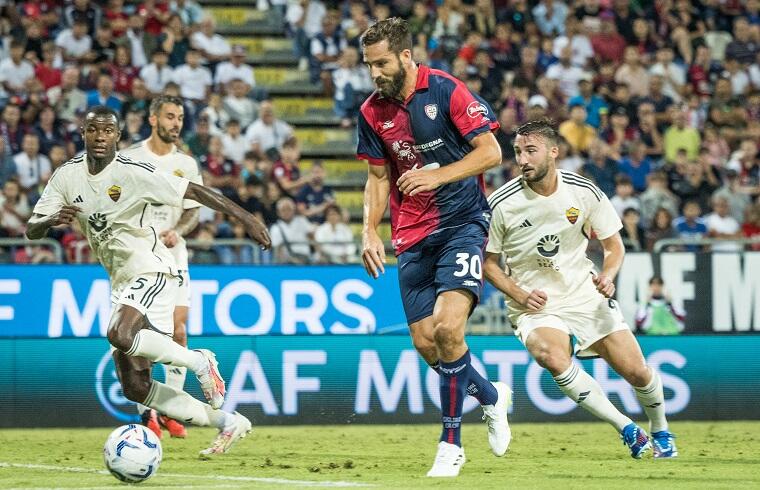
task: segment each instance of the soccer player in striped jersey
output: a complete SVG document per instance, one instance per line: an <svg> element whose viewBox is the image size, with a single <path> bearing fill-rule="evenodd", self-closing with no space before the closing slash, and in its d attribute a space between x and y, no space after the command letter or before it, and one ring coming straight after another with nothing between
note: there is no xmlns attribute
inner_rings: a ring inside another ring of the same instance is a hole
<svg viewBox="0 0 760 490"><path fill-rule="evenodd" d="M94 254L107 271L111 282L113 308L107 334L123 393L130 400L154 409L168 417L201 426L216 426L220 431L210 447L201 452L201 457L223 453L252 429L250 421L238 413L228 413L220 410L224 400L225 388L213 353L207 350L190 350L172 340L174 327L173 316L179 288L180 276L173 258L159 238L156 230L145 221L146 210L151 203L181 207L184 199L191 199L218 211L235 216L243 225L250 236L265 247L270 246L270 239L264 224L228 199L210 189L175 175L159 171L151 164L126 158L115 151L120 135L118 115L108 107L95 106L86 114L82 130L86 152L58 168L49 181L29 220L26 234L29 239L41 239L51 227L70 225L75 218L86 236ZM185 392L151 379L151 369L153 362L188 368L196 374L208 403L202 403Z"/></svg>
<svg viewBox="0 0 760 490"><path fill-rule="evenodd" d="M673 435L668 429L662 383L658 372L647 366L640 348L613 298L615 291L614 279L624 260L624 247L619 232L623 225L608 198L590 181L574 173L556 169L559 136L547 121L532 121L517 129L514 145L517 163L522 173L489 196L492 214L484 271L487 279L506 295L510 318L518 337L538 363L549 371L562 391L586 410L615 427L635 459L654 446L654 458L670 458L678 456ZM578 358L600 356L634 388L637 397L651 423L651 438L608 400L597 381L573 363L569 349L571 335L576 338L575 351ZM604 250L603 270L596 272L593 264L586 256L588 241L593 232L598 237ZM507 271L501 266L501 256L506 256Z"/></svg>

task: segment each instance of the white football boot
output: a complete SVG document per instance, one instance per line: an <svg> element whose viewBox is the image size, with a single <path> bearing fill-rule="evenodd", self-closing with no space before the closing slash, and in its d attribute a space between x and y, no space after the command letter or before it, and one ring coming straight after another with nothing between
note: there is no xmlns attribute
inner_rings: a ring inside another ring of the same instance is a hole
<svg viewBox="0 0 760 490"><path fill-rule="evenodd" d="M507 452L511 439L511 430L508 423L507 414L512 402L512 393L509 387L503 382L493 382L499 397L494 405L482 405L483 413L482 419L485 420L488 427L488 441L493 454L498 457L502 456Z"/></svg>
<svg viewBox="0 0 760 490"><path fill-rule="evenodd" d="M220 409L224 403L225 389L225 383L219 371L217 362L214 353L206 349L196 349L196 351L203 355L206 360L206 366L202 369L196 372L196 375L201 387L203 393L206 399L213 409Z"/></svg>
<svg viewBox="0 0 760 490"><path fill-rule="evenodd" d="M458 476L460 471L466 460L463 448L443 441L439 441L438 449L434 463L431 469L427 472L427 477L454 477Z"/></svg>
<svg viewBox="0 0 760 490"><path fill-rule="evenodd" d="M231 447L238 441L246 436L252 429L252 424L247 418L237 412L234 412L232 420L221 429L217 435L209 448L200 451L199 456L205 459L228 452Z"/></svg>

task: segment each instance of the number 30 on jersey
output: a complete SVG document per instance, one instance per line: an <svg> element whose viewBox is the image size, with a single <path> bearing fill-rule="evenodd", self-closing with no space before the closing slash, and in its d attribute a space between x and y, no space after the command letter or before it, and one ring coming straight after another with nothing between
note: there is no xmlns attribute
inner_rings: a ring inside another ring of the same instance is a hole
<svg viewBox="0 0 760 490"><path fill-rule="evenodd" d="M479 255L473 255L466 253L458 253L456 262L461 268L453 273L455 277L463 277L469 275L479 280L482 279L482 267L481 260Z"/></svg>

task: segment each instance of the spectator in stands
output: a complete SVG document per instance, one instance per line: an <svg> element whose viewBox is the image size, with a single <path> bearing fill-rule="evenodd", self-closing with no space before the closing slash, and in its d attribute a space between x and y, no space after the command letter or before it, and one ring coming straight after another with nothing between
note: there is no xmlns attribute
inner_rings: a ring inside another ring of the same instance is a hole
<svg viewBox="0 0 760 490"><path fill-rule="evenodd" d="M666 161L673 162L679 149L685 150L687 158L694 160L697 158L701 143L701 138L698 130L694 128L686 126L686 112L677 108L672 113L672 125L666 130L663 138L663 142Z"/></svg>
<svg viewBox="0 0 760 490"><path fill-rule="evenodd" d="M231 119L227 122L224 134L221 135L221 139L223 148L223 155L234 162L239 167L242 163L247 147L245 138L241 133L241 127L240 122L236 119Z"/></svg>
<svg viewBox="0 0 760 490"><path fill-rule="evenodd" d="M752 32L748 20L744 17L738 16L734 21L733 29L734 39L726 47L725 54L726 58L732 58L737 60L742 63L749 64L753 62L760 49L760 44L756 39L752 39Z"/></svg>
<svg viewBox="0 0 760 490"><path fill-rule="evenodd" d="M139 74L139 69L132 66L129 48L125 44L117 46L113 62L108 67L114 86L114 91L121 94L128 94L131 92L132 84Z"/></svg>
<svg viewBox="0 0 760 490"><path fill-rule="evenodd" d="M143 0L145 1L137 6L136 13L145 18L145 31L152 36L158 36L162 31L167 22L170 15L169 5L166 0Z"/></svg>
<svg viewBox="0 0 760 490"><path fill-rule="evenodd" d="M157 49L151 56L151 62L140 69L140 77L144 82L146 87L152 96L154 97L162 93L167 83L173 80L173 69L168 64L168 54L162 49Z"/></svg>
<svg viewBox="0 0 760 490"><path fill-rule="evenodd" d="M564 96L558 87L558 82L545 76L540 76L536 82L539 97L533 100L533 96L528 100L527 115L528 120L540 119L546 117L550 117L556 120L563 120L567 118L567 107L570 103L566 103ZM582 80L579 85L583 84Z"/></svg>
<svg viewBox="0 0 760 490"><path fill-rule="evenodd" d="M201 53L207 64L211 67L215 67L218 63L230 59L231 47L228 41L220 35L215 33L216 24L212 16L205 16L201 22L199 30L191 36L191 44L193 48Z"/></svg>
<svg viewBox="0 0 760 490"><path fill-rule="evenodd" d="M646 241L646 250L650 252L654 251L655 244L660 240L678 238L678 234L672 224L674 215L667 209L662 207L657 209L651 222L651 224L645 235Z"/></svg>
<svg viewBox="0 0 760 490"><path fill-rule="evenodd" d="M567 17L565 24L565 34L554 38L553 45L553 54L559 58L560 54L565 47L569 46L571 50L571 61L573 65L585 70L588 66L589 60L593 58L594 52L589 38L584 31L578 19L573 15Z"/></svg>
<svg viewBox="0 0 760 490"><path fill-rule="evenodd" d="M173 76L173 81L179 85L181 96L197 105L203 105L210 91L212 84L212 77L209 69L201 65L201 53L194 49L189 49L186 55L186 64L180 66L175 69Z"/></svg>
<svg viewBox="0 0 760 490"><path fill-rule="evenodd" d="M313 232L313 225L304 217L296 214L296 205L290 197L284 197L277 201L277 222L270 227L270 233L274 255L276 262L283 264L307 264L311 262L310 238Z"/></svg>
<svg viewBox="0 0 760 490"><path fill-rule="evenodd" d="M596 129L585 122L587 117L585 105L581 101L577 101L569 108L569 119L561 124L558 129L559 134L570 144L574 151L581 153L587 152L597 136Z"/></svg>
<svg viewBox="0 0 760 490"><path fill-rule="evenodd" d="M259 111L259 103L246 96L250 90L248 83L238 78L234 78L228 82L229 89L228 94L223 99L223 108L229 118L238 120L241 126L245 128L249 126L257 119Z"/></svg>
<svg viewBox="0 0 760 490"><path fill-rule="evenodd" d="M310 40L322 31L322 21L327 13L325 6L320 0L297 0L299 1L289 2L285 17L288 27L289 34L294 40L294 50L295 54L299 59L299 70L304 71L308 68L308 62L310 51Z"/></svg>
<svg viewBox="0 0 760 490"><path fill-rule="evenodd" d="M668 45L663 45L657 50L656 59L657 62L649 68L649 74L653 76L656 75L662 77L663 84L662 89L662 93L676 103L680 102L682 98L681 92L686 87L686 73L685 69L674 61L674 53L672 47Z"/></svg>
<svg viewBox="0 0 760 490"><path fill-rule="evenodd" d="M4 183L0 197L0 236L9 237L23 237L26 227L26 223L31 215L31 209L26 196L21 190L17 181L9 180Z"/></svg>
<svg viewBox="0 0 760 490"><path fill-rule="evenodd" d="M514 139L516 135L516 130L519 125L517 119L517 112L513 107L505 106L499 111L499 127L494 133L497 140L502 150L502 161L514 160ZM536 103L540 103L533 96L529 102L529 106L532 100Z"/></svg>
<svg viewBox="0 0 760 490"><path fill-rule="evenodd" d="M571 147L564 138L560 137L558 144L558 149L559 151L557 159L558 164L558 168L578 173L585 162L583 158L576 152Z"/></svg>
<svg viewBox="0 0 760 490"><path fill-rule="evenodd" d="M632 96L642 98L647 96L649 87L649 74L645 67L641 64L641 58L637 47L633 46L626 46L624 53L624 62L617 70L615 74L615 81L619 83L627 83L629 87Z"/></svg>
<svg viewBox="0 0 760 490"><path fill-rule="evenodd" d="M608 103L609 111L601 113L602 123L599 127L604 127L609 115L621 107L628 113L630 119L634 119L636 102L631 98L630 89L627 83L611 82L612 86L612 92L608 96Z"/></svg>
<svg viewBox="0 0 760 490"><path fill-rule="evenodd" d="M24 59L24 44L16 39L10 42L10 56L0 61L0 81L4 90L9 94L22 94L26 81L35 77L35 69L33 64Z"/></svg>
<svg viewBox="0 0 760 490"><path fill-rule="evenodd" d="M107 2L107 6L103 11L104 21L99 24L102 26L108 24L111 29L112 36L117 39L122 37L126 32L128 28L128 21L129 17L124 10L124 0L110 0Z"/></svg>
<svg viewBox="0 0 760 490"><path fill-rule="evenodd" d="M121 138L119 144L119 149L124 149L140 142L150 136L150 127L145 124L144 113L139 111L128 111L124 119L124 127L121 133Z"/></svg>
<svg viewBox="0 0 760 490"><path fill-rule="evenodd" d="M80 63L84 61L90 52L92 47L92 40L88 33L88 24L86 20L80 19L73 23L71 28L62 30L55 39L55 44L58 48L64 62L71 63Z"/></svg>
<svg viewBox="0 0 760 490"><path fill-rule="evenodd" d="M241 207L252 214L256 215L260 220L265 221L265 216L267 212L264 202L265 198L265 187L263 182L255 176L251 175L245 181L244 185L239 188L238 193L239 200L237 202Z"/></svg>
<svg viewBox="0 0 760 490"><path fill-rule="evenodd" d="M184 25L193 28L202 21L203 11L201 6L193 0L172 0L170 3L170 10L172 14L178 15Z"/></svg>
<svg viewBox="0 0 760 490"><path fill-rule="evenodd" d="M53 172L66 162L67 162L69 158L64 145L55 145L50 148L48 155L48 157L51 163L51 167Z"/></svg>
<svg viewBox="0 0 760 490"><path fill-rule="evenodd" d="M703 135L702 148L706 149L708 153L708 157L712 166L719 168L725 167L731 153L730 148L726 140L722 137L713 124L707 123L704 128Z"/></svg>
<svg viewBox="0 0 760 490"><path fill-rule="evenodd" d="M231 117L225 108L222 96L217 92L213 92L209 94L207 101L208 105L201 111L201 115L208 117L210 133L213 135L220 136L224 131Z"/></svg>
<svg viewBox="0 0 760 490"><path fill-rule="evenodd" d="M190 40L179 16L175 14L170 17L167 25L158 39L159 46L169 54L168 65L174 69L186 62L186 57L188 52L191 48Z"/></svg>
<svg viewBox="0 0 760 490"><path fill-rule="evenodd" d="M54 109L50 106L45 106L40 112L38 118L38 122L35 126L34 130L39 139L40 152L47 155L53 146L61 146L65 144L66 136L64 131L59 121L57 121Z"/></svg>
<svg viewBox="0 0 760 490"><path fill-rule="evenodd" d="M39 139L36 133L26 133L23 138L22 151L14 156L14 161L22 191L38 197L38 187L45 184L49 178L52 172L50 161L46 156L39 153ZM32 200L36 201L36 197Z"/></svg>
<svg viewBox="0 0 760 490"><path fill-rule="evenodd" d="M186 143L190 153L198 160L209 153L209 146L211 137L209 120L208 116L201 114L198 119L195 126L195 132L187 139Z"/></svg>
<svg viewBox="0 0 760 490"><path fill-rule="evenodd" d="M563 35L565 32L565 21L568 15L568 7L564 2L555 0L540 0L536 6L532 9L533 19L541 32L545 36L551 37L555 35Z"/></svg>
<svg viewBox="0 0 760 490"><path fill-rule="evenodd" d="M649 86L647 96L636 101L641 102L649 102L653 104L655 112L655 118L658 124L666 124L671 122L672 115L670 113L671 107L674 106L674 100L663 92L665 85L665 76L654 74L649 77ZM694 127L692 124L689 124L689 118L686 117L687 125ZM681 110L686 111L688 106L683 106Z"/></svg>
<svg viewBox="0 0 760 490"><path fill-rule="evenodd" d="M651 335L676 335L680 333L684 330L684 323L686 316L686 312L681 308L677 307L672 303L671 299L664 290L664 283L661 277L655 276L649 280L650 291L647 300L639 305L636 315L636 328L642 332Z"/></svg>
<svg viewBox="0 0 760 490"><path fill-rule="evenodd" d="M356 246L353 235L350 228L346 224L342 222L342 213L339 207L334 204L330 204L325 208L323 218L324 222L315 229L314 236L315 246L319 262L333 264L345 264L354 260L356 253Z"/></svg>
<svg viewBox="0 0 760 490"><path fill-rule="evenodd" d="M721 196L716 196L712 201L714 211L705 218L705 224L708 230L708 236L712 238L716 238L727 241L724 243L717 243L712 245L712 251L727 252L732 252L739 251L743 248L738 244L731 241L742 237L741 224L730 215L730 206L728 200Z"/></svg>
<svg viewBox="0 0 760 490"><path fill-rule="evenodd" d="M752 203L750 196L741 189L739 177L738 173L732 169L727 169L724 173L723 185L713 193L712 197L713 203L718 198L723 198L728 202L731 216L739 223L743 222L746 210Z"/></svg>
<svg viewBox="0 0 760 490"><path fill-rule="evenodd" d="M594 128L599 130L601 123L601 119L600 115L603 109L608 109L607 104L604 99L595 93L590 72L585 72L578 83L579 93L568 101L569 106L581 104L585 107L587 116L585 122Z"/></svg>
<svg viewBox="0 0 760 490"><path fill-rule="evenodd" d="M271 148L277 149L279 151L282 147L283 143L294 135L293 128L289 125L276 117L273 104L271 100L266 100L261 103L259 110L259 118L255 121L247 128L245 136L249 143L251 150L257 153L259 157L263 157L265 152Z"/></svg>
<svg viewBox="0 0 760 490"><path fill-rule="evenodd" d="M610 116L608 126L601 132L600 137L609 145L610 155L615 159L619 160L630 152L630 146L636 138L636 131L629 124L628 112L622 107L616 107Z"/></svg>
<svg viewBox="0 0 760 490"><path fill-rule="evenodd" d="M213 136L209 139L208 152L205 156L200 158L200 161L204 183L209 186L220 190L223 194L231 199L238 200L237 191L241 181L239 177L240 169L234 161L224 156L221 138Z"/></svg>
<svg viewBox="0 0 760 490"><path fill-rule="evenodd" d="M245 62L247 54L245 47L236 43L231 49L230 61L221 61L216 68L214 82L219 88L226 88L232 82L236 80L242 81L245 85L244 95L247 95L255 85L254 69Z"/></svg>
<svg viewBox="0 0 760 490"><path fill-rule="evenodd" d="M71 5L67 6L64 10L64 19L67 26L72 26L78 22L84 23L87 33L91 35L94 34L96 27L101 24L102 14L100 9L97 5L93 5L89 0L74 0Z"/></svg>
<svg viewBox="0 0 760 490"><path fill-rule="evenodd" d="M121 114L122 102L114 93L114 83L110 75L105 73L100 73L97 78L97 84L95 89L88 92L86 106L89 108L94 106L101 105L108 107Z"/></svg>
<svg viewBox="0 0 760 490"><path fill-rule="evenodd" d="M109 22L107 21L97 27L92 42L91 52L86 55L85 61L105 66L114 59L117 46L114 41L113 30Z"/></svg>
<svg viewBox="0 0 760 490"><path fill-rule="evenodd" d="M679 238L686 240L698 240L706 237L708 233L708 229L701 217L702 211L700 205L697 201L687 201L683 207L683 215L675 219L673 225L677 233ZM699 251L701 247L694 245L687 245L686 251Z"/></svg>
<svg viewBox="0 0 760 490"><path fill-rule="evenodd" d="M701 154L698 161L690 161L685 165L677 165L676 170L682 174L680 180L674 180L671 185L672 190L682 201L695 200L700 203L701 209L707 209L712 194L719 186L720 182L715 170L710 164L705 154Z"/></svg>
<svg viewBox="0 0 760 490"><path fill-rule="evenodd" d="M658 127L655 114L655 108L654 104L645 100L640 103L637 109L637 115L638 123L636 130L638 136L645 146L645 153L649 159L650 157L655 165L660 165L663 154L663 139Z"/></svg>
<svg viewBox="0 0 760 490"><path fill-rule="evenodd" d="M733 152L727 165L727 168L735 170L739 175L741 185L745 187L757 187L760 183L760 163L758 160L759 153L757 143L751 138L746 138L740 144L739 149ZM759 190L755 189L752 193L757 194Z"/></svg>
<svg viewBox="0 0 760 490"><path fill-rule="evenodd" d="M647 146L642 140L633 140L629 146L630 150L627 156L623 157L620 161L620 171L625 174L630 178L635 192L640 193L645 191L647 186L647 178L651 171L653 166L651 160L646 156Z"/></svg>
<svg viewBox="0 0 760 490"><path fill-rule="evenodd" d="M342 53L339 60L339 68L332 73L333 78L335 107L335 114L341 118L341 126L347 128L354 125L361 105L368 95L374 91L374 86L366 66L359 64L359 53L354 47L348 47Z"/></svg>
<svg viewBox="0 0 760 490"><path fill-rule="evenodd" d="M340 55L348 46L347 40L343 34L339 29L339 21L336 12L329 12L324 17L322 21L322 30L315 36L311 40L310 45L311 79L313 83L321 81L327 93L332 93L333 89L332 80L332 73L339 67L338 62Z"/></svg>
<svg viewBox="0 0 760 490"><path fill-rule="evenodd" d="M214 242L214 229L213 225L202 223L199 227L196 237L197 244L192 249L192 262L199 264L219 264L219 256L213 244Z"/></svg>
<svg viewBox="0 0 760 490"><path fill-rule="evenodd" d="M272 158L275 162L272 168L272 179L282 190L287 195L292 197L297 195L301 188L305 186L309 180L304 176L302 176L299 166L300 154L300 147L297 138L290 138L283 144L281 149L277 153L276 158Z"/></svg>
<svg viewBox="0 0 760 490"><path fill-rule="evenodd" d="M78 88L79 78L79 70L75 67L69 67L63 70L61 86L53 87L47 91L48 101L54 108L59 118L64 121L68 122L72 122L76 120L75 110L85 108L87 104L87 94Z"/></svg>
<svg viewBox="0 0 760 490"><path fill-rule="evenodd" d="M634 189L630 178L626 175L621 173L616 176L615 181L615 195L609 199L611 203L620 217L622 218L625 210L629 209L633 209L639 212L640 210L640 203L639 198L634 195Z"/></svg>
<svg viewBox="0 0 760 490"><path fill-rule="evenodd" d="M16 103L9 103L3 108L2 115L0 122L0 138L4 139L5 143L5 152L10 155L20 152L25 131L25 127L21 122L21 109Z"/></svg>
<svg viewBox="0 0 760 490"><path fill-rule="evenodd" d="M600 31L591 36L591 43L597 59L603 61L617 61L623 59L626 42L624 37L618 33L613 13L605 11L600 14L601 26Z"/></svg>
<svg viewBox="0 0 760 490"><path fill-rule="evenodd" d="M617 161L611 158L608 146L601 139L594 139L589 148L589 157L587 163L582 166L581 173L595 182L600 189L609 197L613 195L615 191L615 177L619 171L619 165Z"/></svg>
<svg viewBox="0 0 760 490"><path fill-rule="evenodd" d="M62 71L56 66L56 47L52 41L45 41L42 46L42 58L36 62L34 69L35 77L42 83L43 87L46 91L61 84ZM0 73L4 70L0 67Z"/></svg>
<svg viewBox="0 0 760 490"><path fill-rule="evenodd" d="M558 62L548 67L546 71L546 77L558 81L560 90L563 94L566 100L567 100L579 94L579 82L583 79L591 80L591 75L586 73L583 69L572 64L572 48L568 45L563 48L560 53Z"/></svg>
<svg viewBox="0 0 760 490"><path fill-rule="evenodd" d="M744 238L760 238L760 203L757 203L750 206L746 209L746 218L742 226L742 233ZM760 251L760 242L751 244L750 249L754 251Z"/></svg>
<svg viewBox="0 0 760 490"><path fill-rule="evenodd" d="M332 188L324 184L325 176L325 169L320 161L315 161L311 168L309 180L298 192L296 196L296 200L298 213L304 216L314 223L322 223L325 217L326 208L336 202Z"/></svg>
<svg viewBox="0 0 760 490"><path fill-rule="evenodd" d="M4 138L0 137L0 186L2 186L9 180L17 178L17 169L12 155L6 151L5 141Z"/></svg>
<svg viewBox="0 0 760 490"><path fill-rule="evenodd" d="M621 217L623 226L620 232L626 252L640 252L645 250L646 243L645 236L645 231L641 224L640 213L638 209L631 207L624 210Z"/></svg>

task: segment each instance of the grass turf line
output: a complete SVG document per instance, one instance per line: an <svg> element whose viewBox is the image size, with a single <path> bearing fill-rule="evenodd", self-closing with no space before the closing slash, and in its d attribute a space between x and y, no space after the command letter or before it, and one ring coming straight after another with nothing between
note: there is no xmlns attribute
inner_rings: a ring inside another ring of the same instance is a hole
<svg viewBox="0 0 760 490"><path fill-rule="evenodd" d="M188 440L163 438L164 460L157 475L140 487L193 488L291 488L297 484L237 481L204 478L210 476L272 478L283 480L360 483L373 485L377 488L551 488L634 488L648 486L663 488L760 488L760 421L737 421L733 422L676 422L670 427L678 435L679 459L671 461L654 461L649 453L641 460L633 460L612 429L603 423L518 424L513 427L514 438L507 456L496 459L487 447L485 426L470 424L463 428L463 441L468 461L457 479L428 479L423 477L433 461L439 429L436 425L386 425L258 427L228 454L211 461L199 461L195 455L213 438L214 430L190 428ZM112 428L91 429L20 429L0 430L0 463L47 465L102 470L102 445ZM0 488L123 488L123 484L104 474L0 466ZM196 479L169 475L199 475Z"/></svg>

